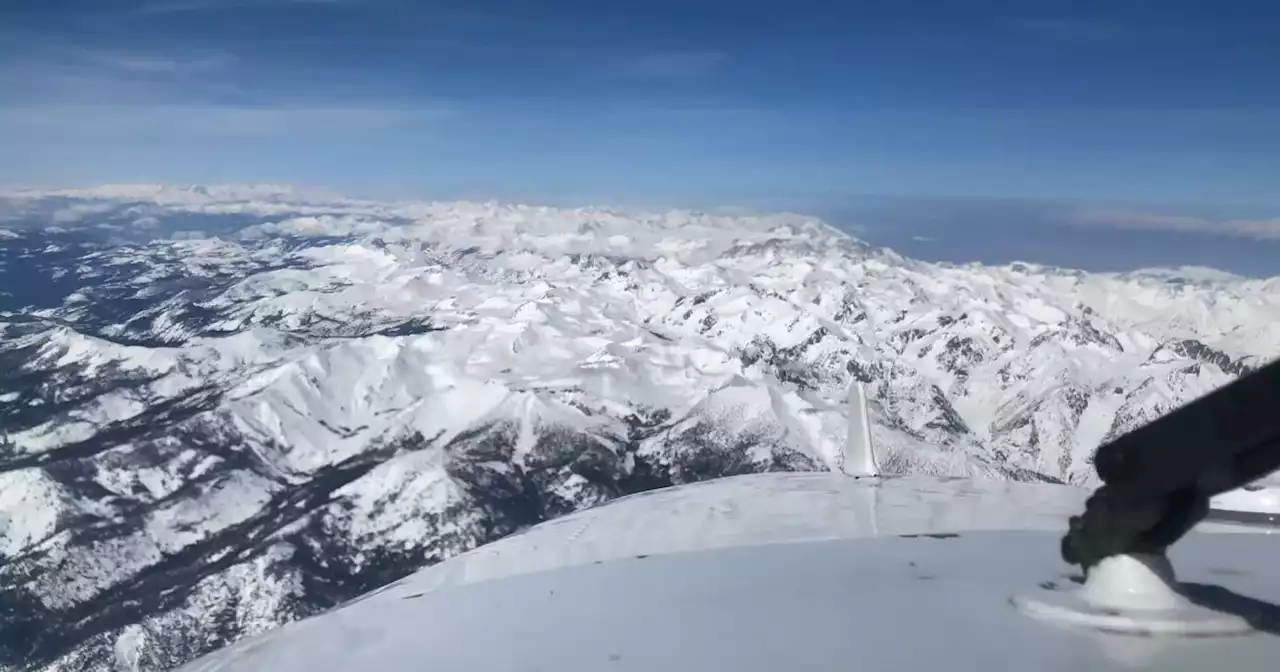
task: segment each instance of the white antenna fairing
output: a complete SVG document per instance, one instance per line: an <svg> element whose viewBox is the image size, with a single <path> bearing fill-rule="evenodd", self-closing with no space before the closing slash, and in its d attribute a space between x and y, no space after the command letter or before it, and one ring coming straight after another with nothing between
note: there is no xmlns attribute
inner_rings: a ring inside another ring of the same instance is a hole
<svg viewBox="0 0 1280 672"><path fill-rule="evenodd" d="M847 459L846 473L855 477L876 477L880 475L880 470L875 457L870 430L870 422L863 383L855 380L849 389L848 430L846 451Z"/></svg>

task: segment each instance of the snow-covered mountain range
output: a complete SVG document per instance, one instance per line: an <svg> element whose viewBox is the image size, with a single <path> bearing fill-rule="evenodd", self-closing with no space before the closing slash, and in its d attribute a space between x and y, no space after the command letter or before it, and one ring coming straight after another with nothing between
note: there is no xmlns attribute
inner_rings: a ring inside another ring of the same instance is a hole
<svg viewBox="0 0 1280 672"><path fill-rule="evenodd" d="M1250 279L1192 269L1093 274L1022 264L1001 267L928 264L874 248L806 216L628 212L472 203L375 202L269 186L184 188L137 186L11 192L0 207L0 670L165 669L233 640L319 611L429 564L552 517L653 487L762 470L844 470L845 393L854 379L867 385L880 463L887 471L1091 484L1090 454L1100 444L1280 354L1280 278Z"/></svg>

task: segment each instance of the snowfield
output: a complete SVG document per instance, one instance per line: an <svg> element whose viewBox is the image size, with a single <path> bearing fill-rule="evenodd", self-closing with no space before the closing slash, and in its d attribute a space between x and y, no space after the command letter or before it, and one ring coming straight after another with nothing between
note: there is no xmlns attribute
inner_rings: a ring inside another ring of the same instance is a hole
<svg viewBox="0 0 1280 672"><path fill-rule="evenodd" d="M0 670L156 670L318 611L535 523L655 487L758 471L845 471L846 394L853 380L866 385L880 464L889 473L1093 485L1089 456L1099 444L1218 386L1280 354L1280 278L1250 279L1196 269L1097 274L1019 264L999 267L927 264L867 245L815 219L794 215L728 216L691 212L647 213L475 203L374 202L270 186L177 188L143 185L9 194L0 250L0 583Z"/></svg>

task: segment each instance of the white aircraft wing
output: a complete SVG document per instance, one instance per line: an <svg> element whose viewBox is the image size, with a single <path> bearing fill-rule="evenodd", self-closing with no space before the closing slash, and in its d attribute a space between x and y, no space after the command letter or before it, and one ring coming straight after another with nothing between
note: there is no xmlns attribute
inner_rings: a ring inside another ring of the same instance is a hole
<svg viewBox="0 0 1280 672"><path fill-rule="evenodd" d="M1224 493L1211 499L1210 519L1228 522L1280 525L1280 477L1272 476L1241 488Z"/></svg>
<svg viewBox="0 0 1280 672"><path fill-rule="evenodd" d="M1019 592L1070 590L1074 571L1058 558L1058 542L1067 516L1081 509L1086 492L1066 486L906 477L858 479L832 474L769 474L732 478L641 494L546 523L431 567L323 615L236 644L182 668L189 671L280 672L342 670L439 670L587 672L597 670L867 670L1118 669L1208 670L1228 663L1233 670L1273 670L1280 657L1280 638L1268 635L1169 641L1070 630L1026 617L1008 603ZM1261 528L1206 523L1176 546L1171 554L1183 580L1215 585L1256 599L1280 603L1280 539Z"/></svg>
<svg viewBox="0 0 1280 672"><path fill-rule="evenodd" d="M438 564L330 611L233 644L180 668L189 672L322 672L343 670L457 672L787 671L816 670L989 672L993 670L1276 670L1280 649L1280 537L1276 526L1210 519L1175 545L1169 554L1187 596L1225 608L1249 632L1231 637L1134 637L1033 618L1026 605L1053 610L1080 592L1078 570L1062 561L1059 547L1068 518L1082 511L1088 491L1064 485L924 477L878 477L863 399L857 389L851 395L850 452L860 475L797 473L742 476L637 494L547 522Z"/></svg>

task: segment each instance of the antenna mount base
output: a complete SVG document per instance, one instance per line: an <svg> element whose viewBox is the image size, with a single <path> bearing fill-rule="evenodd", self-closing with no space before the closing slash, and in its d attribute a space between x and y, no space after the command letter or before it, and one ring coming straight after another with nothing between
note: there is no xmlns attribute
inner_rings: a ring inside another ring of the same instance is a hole
<svg viewBox="0 0 1280 672"><path fill-rule="evenodd" d="M1167 557L1162 554L1122 554L1105 558L1090 570L1082 588L1068 591L1046 590L1042 593L1013 596L1010 601L1018 610L1031 617L1075 627L1118 634L1146 636L1204 637L1247 634L1255 629L1244 618L1199 605L1190 600L1180 591Z"/></svg>

